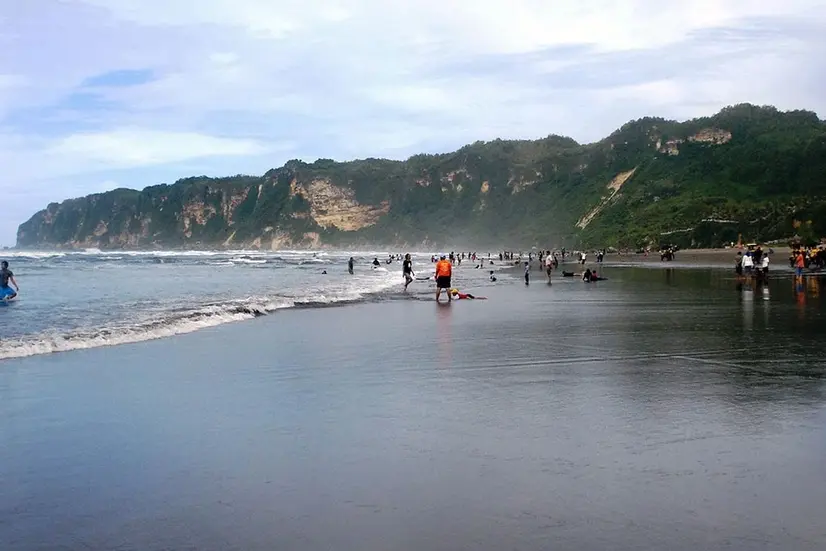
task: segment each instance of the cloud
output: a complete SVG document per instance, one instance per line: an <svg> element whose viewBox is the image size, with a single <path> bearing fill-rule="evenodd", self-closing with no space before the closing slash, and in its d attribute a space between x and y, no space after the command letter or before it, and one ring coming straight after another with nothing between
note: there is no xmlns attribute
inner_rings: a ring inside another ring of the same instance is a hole
<svg viewBox="0 0 826 551"><path fill-rule="evenodd" d="M537 137L559 132L584 142L599 139L630 119L648 115L683 118L706 115L726 105L746 101L826 112L826 40L826 0L688 0L666 3L649 0L581 0L577 2L538 0L452 0L448 10L443 0L318 0L303 3L282 0L77 0L0 0L0 158L22 219L45 201L99 190L100 181L140 187L197 173L261 172L290 158L402 157L421 151L445 151L479 139ZM9 241L18 220L0 220L0 243Z"/></svg>
<svg viewBox="0 0 826 551"><path fill-rule="evenodd" d="M166 132L135 128L127 128L106 132L70 135L53 146L50 151L53 155L85 159L93 163L98 163L109 168L127 168L172 163L207 157L258 155L268 151L267 147L252 140L220 138L191 132Z"/></svg>

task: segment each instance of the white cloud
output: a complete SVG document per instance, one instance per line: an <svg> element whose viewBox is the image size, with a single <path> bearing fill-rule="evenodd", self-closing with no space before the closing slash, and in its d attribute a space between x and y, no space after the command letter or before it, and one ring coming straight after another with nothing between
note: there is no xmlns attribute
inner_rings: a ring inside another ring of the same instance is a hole
<svg viewBox="0 0 826 551"><path fill-rule="evenodd" d="M447 150L477 139L536 137L554 133L568 134L581 141L599 139L630 119L646 115L684 117L708 114L724 105L746 101L826 112L826 41L826 0L686 0L671 3L654 0L450 0L311 0L304 2L277 0L155 0L0 0L0 163L14 188L33 200L99 190L99 182L145 185L212 170L250 172L281 164L288 156L348 158L370 156L402 157L420 150ZM125 68L150 72L152 81L131 86L82 88L86 80ZM20 203L21 217L32 205Z"/></svg>
<svg viewBox="0 0 826 551"><path fill-rule="evenodd" d="M207 157L260 155L269 150L267 147L253 140L220 138L191 132L168 132L134 128L97 133L75 134L68 136L52 147L50 151L53 155L84 159L104 167L123 168L172 163Z"/></svg>
<svg viewBox="0 0 826 551"><path fill-rule="evenodd" d="M576 2L550 0L452 0L448 5L442 0L399 0L395 2L380 0L355 0L338 4L321 1L300 3L289 0L202 0L194 10L190 0L80 0L110 11L118 18L150 25L170 25L187 26L205 24L241 27L255 34L265 31L278 38L310 30L321 22L356 22L372 31L368 36L382 43L387 37L399 41L437 42L447 46L477 53L522 53L557 45L589 43L606 50L654 47L678 41L695 30L726 25L742 18L792 15L804 13L823 19L821 0L794 0L780 3L772 0L685 0L681 2L661 2L649 0L588 0Z"/></svg>

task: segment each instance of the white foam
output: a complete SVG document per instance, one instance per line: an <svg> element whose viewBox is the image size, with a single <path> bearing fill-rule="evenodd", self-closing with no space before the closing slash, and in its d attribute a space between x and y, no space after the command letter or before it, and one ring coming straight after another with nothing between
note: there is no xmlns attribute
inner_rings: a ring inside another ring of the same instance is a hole
<svg viewBox="0 0 826 551"><path fill-rule="evenodd" d="M131 328L127 327L113 330L104 334L84 336L45 336L16 340L4 340L0 348L0 359L18 358L36 355L133 343L184 334L226 323L251 319L255 317L254 313L240 312L219 314L197 319L186 319L174 324L157 326L151 329Z"/></svg>
<svg viewBox="0 0 826 551"><path fill-rule="evenodd" d="M66 253L58 252L49 252L27 251L3 251L2 256L10 258L19 258L44 259L57 258L66 256Z"/></svg>
<svg viewBox="0 0 826 551"><path fill-rule="evenodd" d="M230 259L230 263L253 264L265 264L269 261L266 259L255 259L240 257L234 257Z"/></svg>
<svg viewBox="0 0 826 551"><path fill-rule="evenodd" d="M3 339L0 343L0 359L7 359L141 342L189 333L206 328L249 319L278 310L292 308L299 304L315 303L328 304L357 301L372 293L380 292L396 285L401 285L396 273L373 271L357 276L331 280L318 288L306 288L301 296L287 297L253 297L222 303L210 304L176 313L160 310L144 311L144 315L153 317L135 322L130 325L117 325L96 330L79 331L62 335L52 334L33 335L15 339Z"/></svg>

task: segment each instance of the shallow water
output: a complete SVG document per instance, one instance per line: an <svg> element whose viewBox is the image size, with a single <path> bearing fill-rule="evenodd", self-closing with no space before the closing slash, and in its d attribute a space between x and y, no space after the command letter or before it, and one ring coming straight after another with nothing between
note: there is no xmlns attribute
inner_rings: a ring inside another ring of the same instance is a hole
<svg viewBox="0 0 826 551"><path fill-rule="evenodd" d="M0 359L134 342L170 336L246 319L287 308L370 300L401 288L401 262L385 263L390 253L379 251L332 251L315 253L306 251L196 251L106 252L90 250L85 252L53 253L14 251L6 254L22 290L19 297L8 305L0 302L0 315L4 328L0 349ZM426 276L433 272L429 253L414 254L414 269ZM355 274L347 274L347 259L355 257ZM378 270L373 270L371 263L375 257L382 263ZM480 272L470 270L469 275L478 276Z"/></svg>
<svg viewBox="0 0 826 551"><path fill-rule="evenodd" d="M536 275L529 287L511 279L483 289L489 300L441 305L418 300L393 300L321 309L296 310L164 340L4 361L0 374L0 549L247 550L294 549L529 549L822 550L826 545L822 513L826 508L826 418L822 337L824 311L820 280L777 276L766 289L739 284L725 271L604 268L609 281L589 285L561 279L548 286Z"/></svg>

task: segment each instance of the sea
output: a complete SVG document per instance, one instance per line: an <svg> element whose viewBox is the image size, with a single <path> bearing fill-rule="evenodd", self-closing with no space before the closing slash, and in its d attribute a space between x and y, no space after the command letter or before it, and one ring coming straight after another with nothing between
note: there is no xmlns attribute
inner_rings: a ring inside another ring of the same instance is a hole
<svg viewBox="0 0 826 551"><path fill-rule="evenodd" d="M425 286L429 298L432 285L413 284L408 293L402 294L401 260L388 262L395 251L339 251L317 252L287 250L262 252L253 250L213 251L106 251L88 249L75 252L8 251L4 256L21 287L20 295L0 310L4 328L0 346L0 359L20 357L137 342L176 335L274 313L283 309L318 307L375 300L421 298ZM432 276L431 252L413 253L414 270L422 276ZM470 273L472 281L483 285L489 280L488 271ZM354 275L347 273L347 262L351 256L355 261ZM372 261L378 258L382 266L374 270Z"/></svg>

